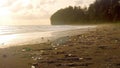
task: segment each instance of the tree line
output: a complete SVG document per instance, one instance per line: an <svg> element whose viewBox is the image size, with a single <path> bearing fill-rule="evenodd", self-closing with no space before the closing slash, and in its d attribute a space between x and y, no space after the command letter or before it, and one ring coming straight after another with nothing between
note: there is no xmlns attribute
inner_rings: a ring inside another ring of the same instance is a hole
<svg viewBox="0 0 120 68"><path fill-rule="evenodd" d="M111 22L116 22L120 21L120 0L96 0L93 4L89 4L91 5L87 8L81 8L80 6L76 7L78 6L71 7L73 6L66 7L68 8L61 9L56 12L52 15L50 19L52 24L89 24L94 22L96 23Z"/></svg>

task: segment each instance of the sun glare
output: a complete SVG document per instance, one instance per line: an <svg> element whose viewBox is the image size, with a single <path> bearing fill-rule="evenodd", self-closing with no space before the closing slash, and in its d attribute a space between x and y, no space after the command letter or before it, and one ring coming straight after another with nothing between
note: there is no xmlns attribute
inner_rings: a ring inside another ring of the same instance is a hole
<svg viewBox="0 0 120 68"><path fill-rule="evenodd" d="M17 35L9 35L5 36L0 36L0 44L4 44L9 41L17 37L15 36Z"/></svg>
<svg viewBox="0 0 120 68"><path fill-rule="evenodd" d="M6 0L0 0L0 15L1 19L3 17L9 16L10 14L9 8L7 8L3 5L8 1Z"/></svg>
<svg viewBox="0 0 120 68"><path fill-rule="evenodd" d="M11 11L10 13L9 9L5 8L0 8L0 25L9 24L11 23L9 23L11 20Z"/></svg>
<svg viewBox="0 0 120 68"><path fill-rule="evenodd" d="M8 0L0 0L0 4L1 2L0 7L0 25L9 24L10 21L11 23L11 19L12 11L11 13L10 8L5 6L6 5L8 4L6 4Z"/></svg>
<svg viewBox="0 0 120 68"><path fill-rule="evenodd" d="M1 6L6 3L7 0L0 0L0 6Z"/></svg>
<svg viewBox="0 0 120 68"><path fill-rule="evenodd" d="M25 7L29 5L31 1L29 0L22 0L22 5Z"/></svg>
<svg viewBox="0 0 120 68"><path fill-rule="evenodd" d="M0 8L0 16L4 17L9 16L11 12L7 9L5 8Z"/></svg>

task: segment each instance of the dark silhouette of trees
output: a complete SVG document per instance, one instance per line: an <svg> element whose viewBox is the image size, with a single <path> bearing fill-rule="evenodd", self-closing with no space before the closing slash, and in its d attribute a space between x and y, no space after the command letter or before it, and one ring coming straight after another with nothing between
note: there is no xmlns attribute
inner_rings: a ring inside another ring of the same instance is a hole
<svg viewBox="0 0 120 68"><path fill-rule="evenodd" d="M63 23L66 24L70 24L72 22L78 22L79 20L83 20L85 16L85 13L83 12L86 12L79 7L74 7L70 6L64 9L61 9L59 10L51 16L51 23L57 22L55 23L58 24Z"/></svg>
<svg viewBox="0 0 120 68"><path fill-rule="evenodd" d="M80 9L82 8L80 7L76 7L76 6L74 7L70 6L66 8L62 9L59 10L52 15L50 19L51 19L51 23L54 24L77 24L86 23L90 24L90 22L96 21L100 23L103 22L113 22L120 21L120 1L118 0L96 0L94 3L89 6L89 8Z"/></svg>
<svg viewBox="0 0 120 68"><path fill-rule="evenodd" d="M107 21L115 21L120 20L120 1L118 0L96 0L94 4L91 4L88 10L90 18L92 16L94 17L92 19L96 20L100 21L98 20Z"/></svg>

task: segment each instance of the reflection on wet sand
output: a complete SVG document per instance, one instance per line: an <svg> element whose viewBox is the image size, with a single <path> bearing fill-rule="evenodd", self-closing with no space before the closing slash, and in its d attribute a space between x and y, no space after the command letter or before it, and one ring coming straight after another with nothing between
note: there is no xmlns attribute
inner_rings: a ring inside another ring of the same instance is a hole
<svg viewBox="0 0 120 68"><path fill-rule="evenodd" d="M19 34L5 35L0 36L0 48L3 48L11 46L15 46L22 45L31 44L40 43L48 41L47 38L51 37L52 36L51 33L53 32L36 32L32 33L27 33Z"/></svg>

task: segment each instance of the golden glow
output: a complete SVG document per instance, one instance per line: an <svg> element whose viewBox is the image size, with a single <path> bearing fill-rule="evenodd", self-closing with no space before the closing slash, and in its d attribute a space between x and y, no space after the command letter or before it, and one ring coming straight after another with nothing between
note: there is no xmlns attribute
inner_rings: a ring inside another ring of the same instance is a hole
<svg viewBox="0 0 120 68"><path fill-rule="evenodd" d="M44 40L41 40L41 37L48 37L48 38L52 36L52 32L33 32L33 33L13 34L13 35L2 35L0 36L0 48L6 48L6 47L10 47L10 46L19 46L19 45L23 45L23 44L35 44L37 42L37 43L45 42L45 41L48 41L47 39L44 38ZM35 41L32 41L35 40ZM39 39L39 40L38 39ZM41 41L40 40L41 40Z"/></svg>
<svg viewBox="0 0 120 68"><path fill-rule="evenodd" d="M5 8L0 8L0 25L9 24L10 24L10 23L12 20L11 15L11 11L9 9Z"/></svg>
<svg viewBox="0 0 120 68"><path fill-rule="evenodd" d="M11 12L9 8L5 6L9 4L6 4L7 0L0 0L0 4L1 2L0 7L0 25L7 24L9 24L11 20ZM0 41L1 41L1 40L0 39Z"/></svg>
<svg viewBox="0 0 120 68"><path fill-rule="evenodd" d="M0 18L5 17L10 15L11 13L8 7L5 6L9 4L5 4L7 3L7 0L0 0Z"/></svg>
<svg viewBox="0 0 120 68"><path fill-rule="evenodd" d="M71 1L67 0L0 0L0 25L22 25L20 24L24 25L28 25L32 24L35 25L33 24L37 25L35 24L41 25L39 24L44 25L42 24L47 25L45 24L49 25L50 24L49 19L52 14L61 8L63 8L69 6L69 5L74 6L76 5L76 1L78 0L74 1L76 0L69 0ZM88 5L88 4L93 2L95 0L81 0L81 2L84 2L81 5ZM77 6L79 6L80 5L79 2ZM41 21L42 19L42 23Z"/></svg>

